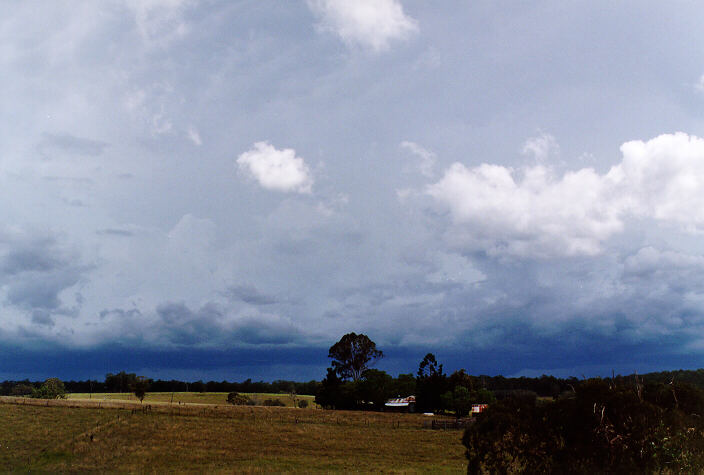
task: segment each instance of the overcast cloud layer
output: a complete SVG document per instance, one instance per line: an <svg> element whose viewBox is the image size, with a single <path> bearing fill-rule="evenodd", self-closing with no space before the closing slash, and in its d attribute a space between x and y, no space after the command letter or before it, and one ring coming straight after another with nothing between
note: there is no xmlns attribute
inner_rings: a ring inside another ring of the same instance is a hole
<svg viewBox="0 0 704 475"><path fill-rule="evenodd" d="M581 375L704 366L704 31L704 9L692 3L540 2L529 5L447 1L442 6L418 0L331 0L269 1L108 0L101 2L15 2L4 4L0 30L0 341L4 362L0 377L87 377L127 369L158 377L303 379L323 377L327 348L347 331L367 333L389 356L380 368L411 373L426 352L434 352L449 369L464 367L473 373Z"/></svg>

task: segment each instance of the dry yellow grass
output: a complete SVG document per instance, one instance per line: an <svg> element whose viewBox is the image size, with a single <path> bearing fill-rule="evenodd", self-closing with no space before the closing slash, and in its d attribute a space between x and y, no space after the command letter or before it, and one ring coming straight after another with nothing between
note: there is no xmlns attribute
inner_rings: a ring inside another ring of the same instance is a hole
<svg viewBox="0 0 704 475"><path fill-rule="evenodd" d="M37 471L216 472L297 472L306 471L413 472L425 471L464 472L466 468L460 431L433 431L422 428L423 416L411 415L281 408L150 404L151 410L144 411L138 402L52 401L47 406L18 405L19 399L0 398L0 421L0 444L11 443L13 449L2 453L0 471ZM43 403L27 399L27 403Z"/></svg>

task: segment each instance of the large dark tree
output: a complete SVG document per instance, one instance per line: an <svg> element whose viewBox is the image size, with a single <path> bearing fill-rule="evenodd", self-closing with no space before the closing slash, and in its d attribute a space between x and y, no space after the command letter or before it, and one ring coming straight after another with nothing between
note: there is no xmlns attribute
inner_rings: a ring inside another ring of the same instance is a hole
<svg viewBox="0 0 704 475"><path fill-rule="evenodd" d="M365 370L377 359L383 357L383 352L377 349L375 343L366 335L352 332L345 335L336 343L330 347L328 356L332 359L332 367L337 374L343 379L351 379L354 381L358 381Z"/></svg>
<svg viewBox="0 0 704 475"><path fill-rule="evenodd" d="M435 411L442 410L443 406L441 395L445 393L448 389L447 378L443 371L443 366L437 362L436 358L432 353L428 353L420 363L417 375L417 382L416 387L417 391L416 398L416 404L419 411Z"/></svg>

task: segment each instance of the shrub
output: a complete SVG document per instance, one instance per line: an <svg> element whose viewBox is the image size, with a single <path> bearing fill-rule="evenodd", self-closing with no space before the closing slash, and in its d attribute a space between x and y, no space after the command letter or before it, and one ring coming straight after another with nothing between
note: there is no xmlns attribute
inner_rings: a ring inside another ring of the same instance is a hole
<svg viewBox="0 0 704 475"><path fill-rule="evenodd" d="M34 390L32 396L33 398L50 399L62 399L66 398L66 393L65 388L63 383L60 379L56 378L48 378L42 385L38 390Z"/></svg>
<svg viewBox="0 0 704 475"><path fill-rule="evenodd" d="M278 399L266 399L263 403L264 406L279 406L284 407L285 405L283 402Z"/></svg>
<svg viewBox="0 0 704 475"><path fill-rule="evenodd" d="M30 385L21 383L12 387L10 394L12 396L25 396L32 395L35 389Z"/></svg>
<svg viewBox="0 0 704 475"><path fill-rule="evenodd" d="M704 468L704 423L699 416L704 399L701 392L691 387L682 386L650 385L644 388L641 384L616 386L601 380L589 380L577 386L574 396L543 404L537 404L533 398L510 397L491 405L464 434L463 442L467 449L468 473L517 473L568 473L611 472L615 473L688 472L697 472Z"/></svg>
<svg viewBox="0 0 704 475"><path fill-rule="evenodd" d="M236 392L230 392L227 397L227 401L229 404L236 405L247 405L251 400L246 396L240 394Z"/></svg>

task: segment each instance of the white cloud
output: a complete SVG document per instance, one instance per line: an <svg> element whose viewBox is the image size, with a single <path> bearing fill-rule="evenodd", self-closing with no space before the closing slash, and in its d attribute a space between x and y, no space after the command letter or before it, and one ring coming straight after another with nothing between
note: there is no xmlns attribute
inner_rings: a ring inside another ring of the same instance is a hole
<svg viewBox="0 0 704 475"><path fill-rule="evenodd" d="M637 140L624 143L621 147L623 161L609 171L607 178L613 182L617 192L627 201L626 206L637 216L679 223L694 232L704 225L704 139L682 133L661 135L646 142Z"/></svg>
<svg viewBox="0 0 704 475"><path fill-rule="evenodd" d="M311 193L313 181L309 168L301 157L296 157L294 149L285 149L279 150L266 142L256 142L249 151L243 153L238 157L237 162L240 170L253 178L264 188L275 191L286 192Z"/></svg>
<svg viewBox="0 0 704 475"><path fill-rule="evenodd" d="M202 145L202 140L199 133L195 128L191 127L187 130L187 135L189 139L194 144L198 146Z"/></svg>
<svg viewBox="0 0 704 475"><path fill-rule="evenodd" d="M530 138L525 142L522 149L522 153L525 155L531 155L538 161L544 161L552 155L556 154L559 150L559 146L554 136L544 133L540 134L542 135Z"/></svg>
<svg viewBox="0 0 704 475"><path fill-rule="evenodd" d="M308 6L320 20L319 26L322 30L336 33L347 45L356 44L372 49L377 52L383 51L389 48L391 41L404 39L418 30L417 22L404 13L402 5L396 0L308 0Z"/></svg>
<svg viewBox="0 0 704 475"><path fill-rule="evenodd" d="M602 176L589 167L556 176L551 169L541 165L531 166L520 171L497 165L484 164L470 169L458 162L451 166L440 181L427 187L426 192L443 208L448 210L453 222L447 237L456 245L495 254L545 257L549 256L592 255L600 253L605 240L624 229L624 217L630 216L681 225L685 231L696 231L704 225L704 140L682 133L662 135L648 141L630 141L621 146L623 160Z"/></svg>
<svg viewBox="0 0 704 475"><path fill-rule="evenodd" d="M417 167L421 174L429 178L433 177L434 173L434 167L437 157L434 153L413 142L405 141L400 144L402 148L407 150L421 159L417 165Z"/></svg>
<svg viewBox="0 0 704 475"><path fill-rule="evenodd" d="M557 255L596 254L600 251L600 242L622 229L618 208L602 201L605 194L603 178L589 168L569 173L558 179L545 167L537 166L526 169L522 177L517 179L514 170L501 166L484 164L470 169L456 162L447 171L441 180L427 188L427 193L449 210L455 225L451 237L463 244L495 254L534 255Z"/></svg>

